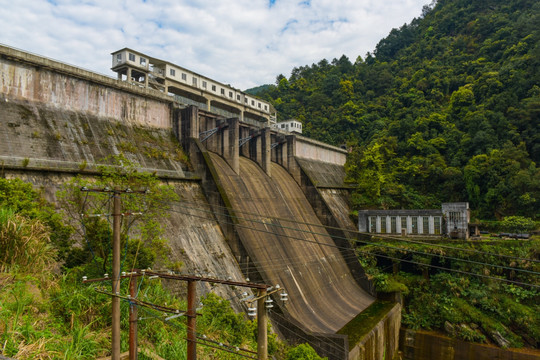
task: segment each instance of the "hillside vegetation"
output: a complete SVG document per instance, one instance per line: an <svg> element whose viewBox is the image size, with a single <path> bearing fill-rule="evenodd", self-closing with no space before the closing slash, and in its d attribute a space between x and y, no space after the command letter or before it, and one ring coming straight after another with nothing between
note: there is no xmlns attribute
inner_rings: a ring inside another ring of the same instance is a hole
<svg viewBox="0 0 540 360"><path fill-rule="evenodd" d="M294 68L289 77L278 76L276 84L262 89L257 94L275 104L281 119L296 118L304 123L304 132L307 136L337 145L347 143L353 151L346 166L349 181L358 185L353 201L357 207L406 208L437 207L444 201L469 201L476 217L490 219L519 215L535 218L540 217L540 120L540 2L533 0L440 0L425 7L420 17L396 29L378 43L374 52L352 62L345 56L330 61L322 60L316 64Z"/></svg>

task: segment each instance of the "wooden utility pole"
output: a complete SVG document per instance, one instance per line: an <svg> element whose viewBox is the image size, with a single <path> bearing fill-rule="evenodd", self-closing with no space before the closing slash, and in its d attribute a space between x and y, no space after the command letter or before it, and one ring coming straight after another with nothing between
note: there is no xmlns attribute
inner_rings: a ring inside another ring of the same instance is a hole
<svg viewBox="0 0 540 360"><path fill-rule="evenodd" d="M129 360L137 360L138 356L137 331L138 331L137 327L138 309L134 302L130 303L129 322ZM136 295L137 285L137 277L130 277L130 295L131 299L135 299Z"/></svg>
<svg viewBox="0 0 540 360"><path fill-rule="evenodd" d="M120 285L121 265L120 261L121 247L120 243L121 215L121 200L118 192L114 192L113 211L113 256L112 279L112 293L118 295L120 291ZM120 298L114 295L112 298L112 360L120 360L120 343L121 339L120 326Z"/></svg>
<svg viewBox="0 0 540 360"><path fill-rule="evenodd" d="M196 333L196 281L190 279L187 283L187 344L187 360L196 360L196 344L197 340Z"/></svg>
<svg viewBox="0 0 540 360"><path fill-rule="evenodd" d="M258 345L257 352L258 360L267 360L267 317L266 306L265 302L267 293L267 289L259 289L258 295L257 306L258 330Z"/></svg>

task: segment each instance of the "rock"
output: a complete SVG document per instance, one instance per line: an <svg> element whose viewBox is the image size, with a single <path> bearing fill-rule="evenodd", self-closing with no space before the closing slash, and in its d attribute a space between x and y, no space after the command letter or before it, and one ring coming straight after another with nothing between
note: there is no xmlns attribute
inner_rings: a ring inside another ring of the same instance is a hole
<svg viewBox="0 0 540 360"><path fill-rule="evenodd" d="M455 334L455 328L450 322L446 321L445 320L444 327L445 330L448 334L453 335Z"/></svg>
<svg viewBox="0 0 540 360"><path fill-rule="evenodd" d="M510 344L510 341L509 341L502 336L499 331L494 331L490 333L491 337L499 346L503 348L507 348Z"/></svg>

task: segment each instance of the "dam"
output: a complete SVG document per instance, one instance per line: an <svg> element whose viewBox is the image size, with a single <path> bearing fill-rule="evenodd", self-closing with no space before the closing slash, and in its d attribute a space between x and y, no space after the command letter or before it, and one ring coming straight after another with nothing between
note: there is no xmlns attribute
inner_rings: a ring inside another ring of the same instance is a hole
<svg viewBox="0 0 540 360"><path fill-rule="evenodd" d="M173 257L182 261L187 272L228 276L238 281L250 280L270 284L280 284L289 294L290 301L271 312L270 317L276 331L293 343L308 342L322 355L334 359L381 359L397 352L400 307L397 303L383 322L357 344L350 344L348 335L339 332L375 301L374 291L346 238L351 236L354 226L348 216L347 189L343 182L343 166L347 151L299 136L255 124L255 120L243 121L229 108L226 117L195 105L178 102L178 96L172 97L158 90L141 87L0 45L0 159L2 176L21 178L43 189L48 198L54 202L56 189L75 175L96 176L98 166L108 154L122 154L145 170L154 173L165 183L170 184L190 208L180 203L175 204L165 226ZM211 288L199 283L198 293L215 292L226 298L240 298L241 290L222 287ZM232 302L236 311L245 311L245 304ZM189 161L178 155L181 150L188 155ZM201 217L200 210L212 215ZM212 132L210 137L200 136Z"/></svg>

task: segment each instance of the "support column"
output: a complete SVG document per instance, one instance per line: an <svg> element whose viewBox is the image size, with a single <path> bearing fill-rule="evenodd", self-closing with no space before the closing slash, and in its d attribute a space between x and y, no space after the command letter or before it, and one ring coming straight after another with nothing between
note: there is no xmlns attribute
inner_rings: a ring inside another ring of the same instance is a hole
<svg viewBox="0 0 540 360"><path fill-rule="evenodd" d="M287 147L287 168L290 175L295 179L297 183L301 186L301 181L300 170L296 162L295 156L296 156L296 135L286 135Z"/></svg>
<svg viewBox="0 0 540 360"><path fill-rule="evenodd" d="M206 103L207 105L207 111L211 111L211 100L209 99L208 98Z"/></svg>
<svg viewBox="0 0 540 360"><path fill-rule="evenodd" d="M226 159L233 170L237 174L239 174L239 118L232 118L227 120L229 125L228 129L229 137L229 148L228 152L230 158Z"/></svg>
<svg viewBox="0 0 540 360"><path fill-rule="evenodd" d="M264 172L269 176L271 176L271 128L267 127L261 130L261 165Z"/></svg>
<svg viewBox="0 0 540 360"><path fill-rule="evenodd" d="M127 82L131 83L132 79L131 81L131 75L132 71L131 68L128 67L127 70Z"/></svg>

